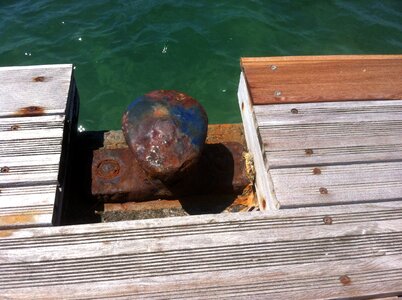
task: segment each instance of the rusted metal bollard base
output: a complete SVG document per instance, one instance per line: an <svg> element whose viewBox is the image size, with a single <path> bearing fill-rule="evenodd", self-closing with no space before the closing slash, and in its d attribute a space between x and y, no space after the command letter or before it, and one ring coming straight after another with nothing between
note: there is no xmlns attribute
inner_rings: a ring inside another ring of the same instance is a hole
<svg viewBox="0 0 402 300"><path fill-rule="evenodd" d="M176 198L190 195L223 194L240 195L250 183L246 170L246 164L243 155L245 149L242 144L235 142L227 142L216 144L207 144L198 163L188 175L176 182L167 184L157 179L149 178L136 161L129 149L100 149L94 151L92 167L92 194L106 202L121 202Z"/></svg>

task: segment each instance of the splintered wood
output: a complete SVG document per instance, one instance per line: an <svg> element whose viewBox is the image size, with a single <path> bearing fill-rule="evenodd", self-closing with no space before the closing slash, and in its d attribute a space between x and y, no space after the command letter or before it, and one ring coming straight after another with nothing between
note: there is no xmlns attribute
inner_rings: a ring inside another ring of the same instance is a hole
<svg viewBox="0 0 402 300"><path fill-rule="evenodd" d="M372 202L402 199L402 55L380 56L369 56L277 57L267 58L242 58L242 73L239 88L239 103L241 108L248 146L253 154L257 172L257 192L261 209L270 209Z"/></svg>
<svg viewBox="0 0 402 300"><path fill-rule="evenodd" d="M49 66L12 67L0 68L0 180L0 228L51 225L53 216L56 224L60 217L60 211L54 211L55 201L60 202L65 178L65 171L59 172L61 163L63 168L69 154L62 154L63 133L69 138L73 118L75 114L74 109L76 99L74 86L72 82L72 65L51 65Z"/></svg>

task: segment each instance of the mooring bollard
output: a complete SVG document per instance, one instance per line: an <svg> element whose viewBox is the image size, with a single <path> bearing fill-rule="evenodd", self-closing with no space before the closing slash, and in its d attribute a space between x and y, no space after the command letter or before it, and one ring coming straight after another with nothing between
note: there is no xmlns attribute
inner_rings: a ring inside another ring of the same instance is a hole
<svg viewBox="0 0 402 300"><path fill-rule="evenodd" d="M127 143L134 157L145 172L152 178L156 178L166 182L171 182L179 179L197 163L203 149L207 133L208 120L204 109L196 100L185 94L170 90L157 90L144 95L134 100L129 106L122 119L122 128Z"/></svg>

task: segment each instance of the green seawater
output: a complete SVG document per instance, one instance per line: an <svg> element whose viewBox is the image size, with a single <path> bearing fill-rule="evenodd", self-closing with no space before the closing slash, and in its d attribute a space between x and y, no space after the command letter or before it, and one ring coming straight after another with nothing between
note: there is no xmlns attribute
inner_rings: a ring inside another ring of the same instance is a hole
<svg viewBox="0 0 402 300"><path fill-rule="evenodd" d="M328 1L324 0L308 1L299 0L265 1L210 1L205 0L193 1L167 0L163 1L75 0L0 0L0 66L66 63L72 63L76 66L75 73L81 100L81 107L79 124L87 130L120 129L121 115L132 100L149 91L156 89L175 89L186 93L199 100L206 109L211 123L228 123L241 121L237 102L237 88L240 70L239 59L243 56L311 55L326 54L402 54L402 0L350 0Z"/></svg>

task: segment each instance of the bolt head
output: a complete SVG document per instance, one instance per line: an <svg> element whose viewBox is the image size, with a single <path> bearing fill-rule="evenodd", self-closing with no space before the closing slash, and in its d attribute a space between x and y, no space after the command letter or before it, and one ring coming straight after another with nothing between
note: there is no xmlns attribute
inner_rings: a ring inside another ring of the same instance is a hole
<svg viewBox="0 0 402 300"><path fill-rule="evenodd" d="M324 224L327 225L331 225L333 221L331 217L329 216L325 216L323 219Z"/></svg>
<svg viewBox="0 0 402 300"><path fill-rule="evenodd" d="M320 194L324 194L322 195L327 194L328 194L328 192L327 188L321 187L319 190Z"/></svg>
<svg viewBox="0 0 402 300"><path fill-rule="evenodd" d="M345 275L343 275L339 277L339 281L344 285L348 285L351 284L351 280L349 276Z"/></svg>

